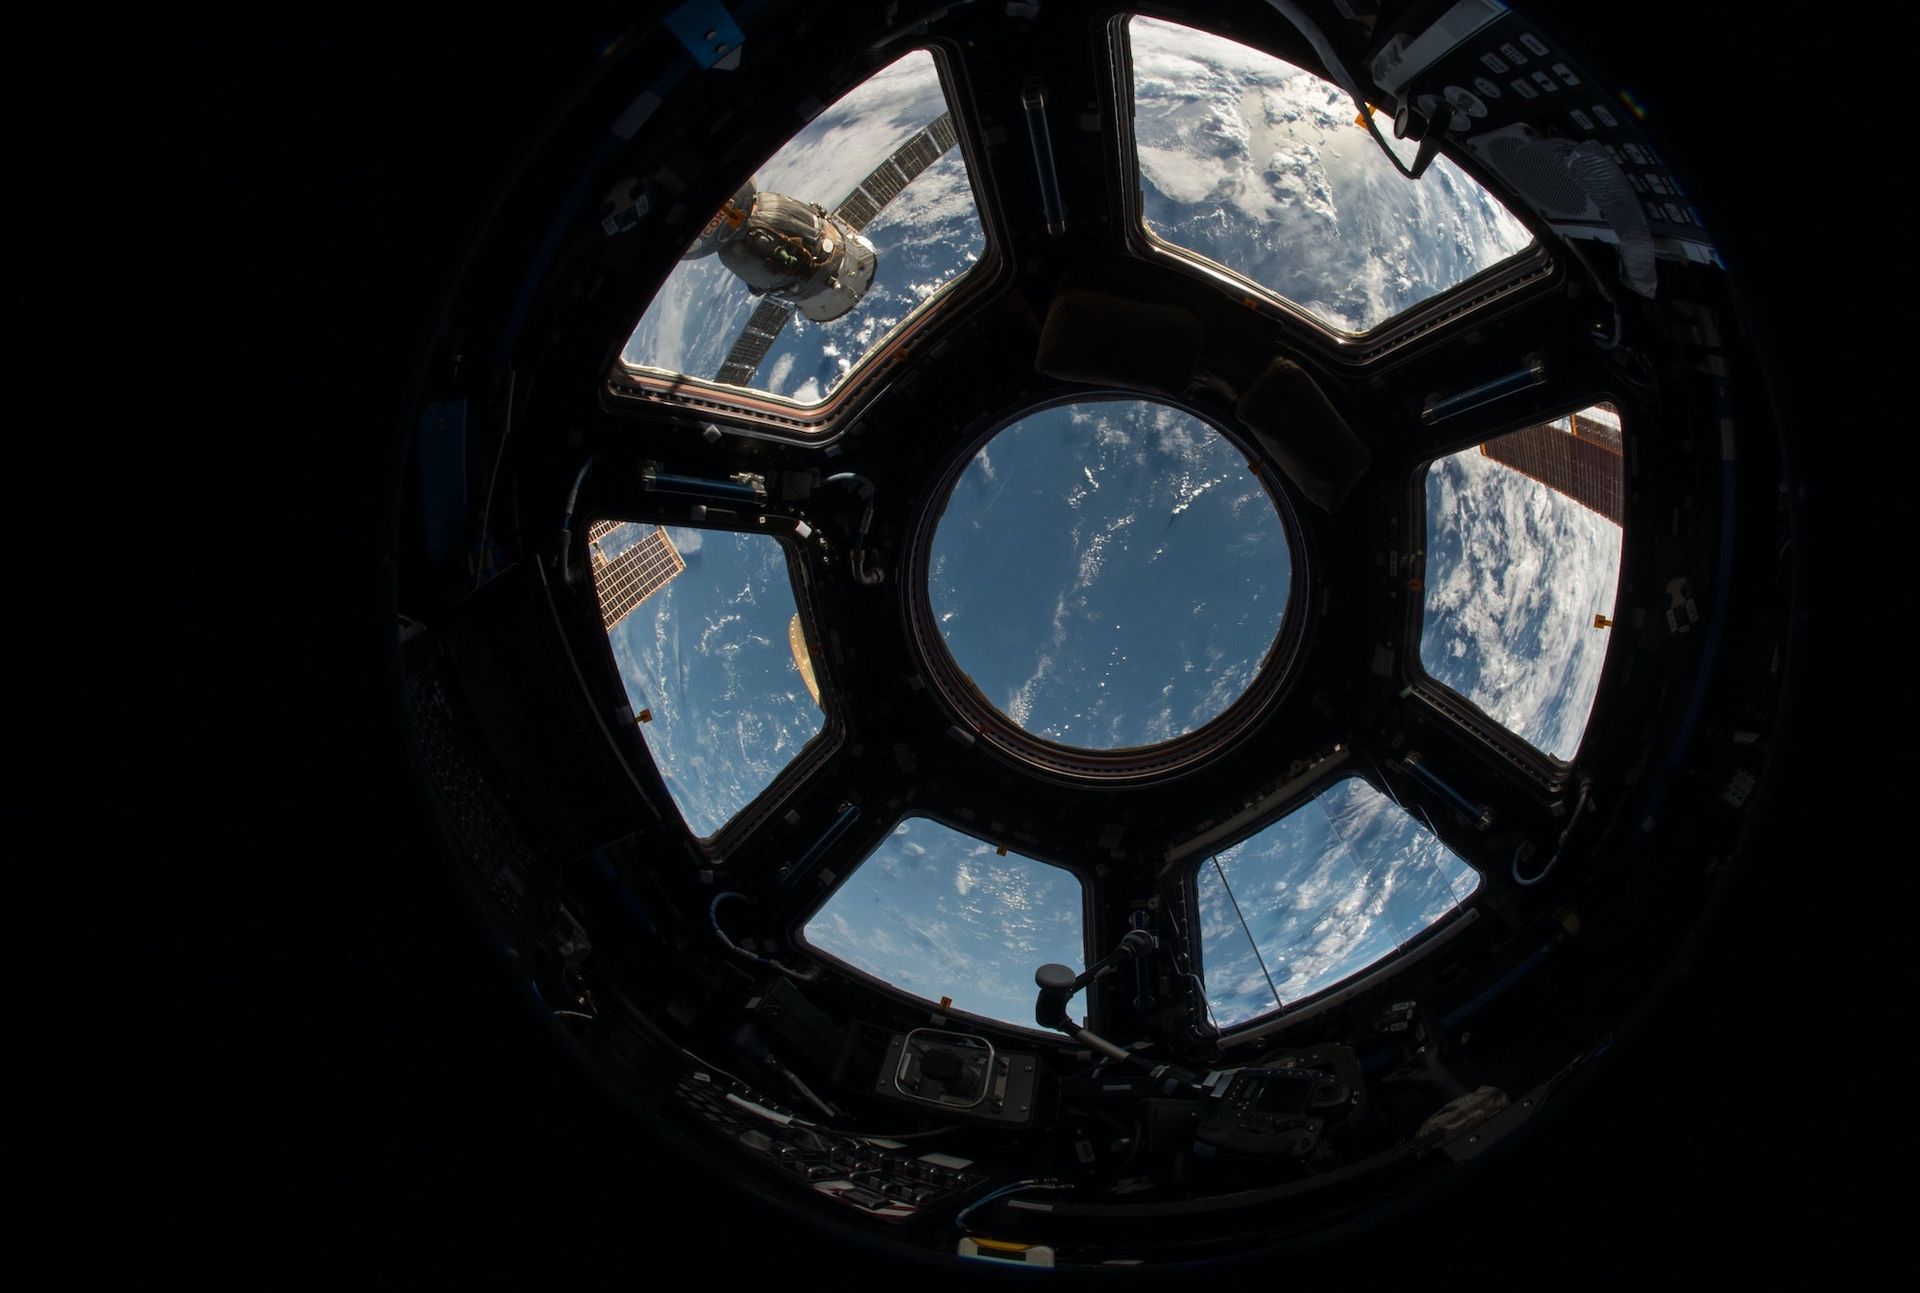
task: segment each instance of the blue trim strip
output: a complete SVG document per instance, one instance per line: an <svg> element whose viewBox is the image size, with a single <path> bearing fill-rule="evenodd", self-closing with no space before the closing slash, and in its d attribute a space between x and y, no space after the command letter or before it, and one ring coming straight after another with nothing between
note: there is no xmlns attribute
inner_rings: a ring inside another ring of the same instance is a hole
<svg viewBox="0 0 1920 1293"><path fill-rule="evenodd" d="M842 808L840 814L782 879L782 887L792 888L810 871L829 847L843 835L860 817L861 811L858 805L848 804Z"/></svg>
<svg viewBox="0 0 1920 1293"><path fill-rule="evenodd" d="M1461 812L1474 820L1482 816L1482 809L1470 801L1429 769L1423 763L1409 762L1405 765L1409 772L1430 789L1446 798Z"/></svg>
<svg viewBox="0 0 1920 1293"><path fill-rule="evenodd" d="M1442 1021L1443 1030L1450 1032L1461 1023L1516 983L1542 961L1551 950L1553 944L1545 944L1530 954L1518 965L1478 995L1446 1016Z"/></svg>
<svg viewBox="0 0 1920 1293"><path fill-rule="evenodd" d="M664 18L664 23L701 68L711 68L740 47L744 40L744 34L724 4L716 0L689 0Z"/></svg>
<svg viewBox="0 0 1920 1293"><path fill-rule="evenodd" d="M735 481L717 481L669 473L656 473L643 482L646 486L658 492L703 497L734 499L757 502L762 496L752 485Z"/></svg>
<svg viewBox="0 0 1920 1293"><path fill-rule="evenodd" d="M437 563L455 555L462 548L462 533L467 511L467 472L466 399L429 403L422 408L416 446L418 460L424 545L430 561Z"/></svg>
<svg viewBox="0 0 1920 1293"><path fill-rule="evenodd" d="M1057 235L1064 229L1064 216L1044 98L1024 102L1023 107L1029 134L1030 146L1042 200L1043 216L1050 233Z"/></svg>
<svg viewBox="0 0 1920 1293"><path fill-rule="evenodd" d="M1530 365L1453 395L1435 400L1428 408L1425 419L1429 422L1439 421L1521 390L1527 389L1544 381L1544 373Z"/></svg>

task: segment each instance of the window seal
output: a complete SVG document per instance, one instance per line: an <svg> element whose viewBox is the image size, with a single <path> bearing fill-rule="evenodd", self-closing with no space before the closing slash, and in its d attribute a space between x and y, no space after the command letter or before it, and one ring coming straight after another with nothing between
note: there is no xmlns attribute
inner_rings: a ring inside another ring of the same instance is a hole
<svg viewBox="0 0 1920 1293"><path fill-rule="evenodd" d="M919 996L811 943L805 936L805 926L829 904L837 893L862 867L868 864L905 821L922 819L1040 865L1063 870L1075 879L1080 895L1081 966L1092 963L1091 943L1094 926L1094 888L1100 879L1080 866L1059 859L1038 857L1018 841L996 838L970 823L964 824L941 812L917 806L894 817L880 838L787 925L787 936L794 945L854 981L911 1008L931 1010L936 1015L959 1016L972 1025L1009 1031L1026 1040L1044 1040L1065 1049L1075 1044L1059 1032L982 1015L954 1006L943 1010L937 1001ZM1085 997L1089 1028L1097 1026L1095 997Z"/></svg>
<svg viewBox="0 0 1920 1293"><path fill-rule="evenodd" d="M1279 1005L1249 1019L1218 1029L1217 1044L1223 1048L1240 1046L1290 1028L1394 978L1478 921L1479 905L1487 892L1485 873L1468 858L1448 850L1479 877L1473 892L1384 956L1306 996ZM1219 853L1249 841L1299 811L1343 781L1358 779L1403 811L1395 795L1362 768L1342 759L1271 814L1263 815L1256 824L1200 852L1181 874L1191 944L1189 951L1204 986L1206 975L1205 950L1198 894L1198 875ZM1419 827L1432 835L1430 826Z"/></svg>
<svg viewBox="0 0 1920 1293"><path fill-rule="evenodd" d="M676 824L692 851L709 862L723 863L766 825L785 802L844 746L848 729L831 682L831 664L817 658L813 661L821 694L822 725L777 775L710 836L698 837L669 789L637 721L628 728L635 751L659 777L668 802L656 806L664 822ZM634 515L629 508L619 513L597 511L584 514L577 527L583 539L595 522L606 521L750 535L774 540L784 552L796 610L808 630L820 623L812 597L813 588L799 544L790 537L753 525L686 524L682 518ZM624 695L625 683L609 632L596 633L602 666ZM582 582L583 595L593 599L598 616L597 594L590 576ZM650 788L636 782L636 789L651 802L654 796Z"/></svg>
<svg viewBox="0 0 1920 1293"><path fill-rule="evenodd" d="M1121 229L1129 251L1144 260L1170 267L1214 285L1263 317L1285 325L1331 359L1350 367L1369 366L1470 316L1481 315L1497 304L1517 304L1555 290L1566 273L1552 250L1546 227L1525 203L1513 201L1504 186L1485 174L1464 151L1443 145L1439 153L1495 199L1532 234L1532 244L1459 283L1397 313L1369 329L1353 332L1334 327L1278 292L1199 253L1161 238L1148 227L1144 216L1138 146L1133 129L1133 60L1129 27L1135 18L1172 21L1133 11L1116 14L1107 24L1113 86L1115 162L1120 171ZM1272 53L1273 58L1332 85L1329 77ZM1184 21L1177 25L1241 45L1239 40Z"/></svg>
<svg viewBox="0 0 1920 1293"><path fill-rule="evenodd" d="M1561 759L1536 746L1502 724L1461 693L1430 675L1419 655L1426 619L1425 595L1406 598L1407 618L1403 639L1402 668L1410 696L1441 721L1476 741L1505 767L1525 777L1529 785L1547 799L1561 799L1575 776L1594 716L1600 713L1610 678L1617 677L1617 665L1605 662L1579 745L1569 759ZM1417 575L1424 591L1428 573L1426 479L1434 463L1515 431L1576 413L1600 403L1621 410L1617 394L1605 392L1556 400L1549 407L1559 410L1532 417L1522 425L1482 436L1472 444L1423 458L1413 467L1408 482L1408 538L1417 553ZM1615 611L1619 608L1621 590L1616 586ZM1625 414L1621 413L1623 437L1627 435ZM1617 648L1610 639L1608 657ZM1626 528L1622 525L1623 552Z"/></svg>
<svg viewBox="0 0 1920 1293"><path fill-rule="evenodd" d="M965 317L1003 286L1009 271L999 207L978 152L970 97L965 94L948 41L928 41L900 50L842 92L842 97L914 53L924 52L933 59L943 99L956 127L957 140L984 243L977 262L918 304L854 364L836 390L815 406L759 390L725 385L693 375L627 364L622 357L626 341L616 350L599 390L604 411L629 417L646 409L701 417L722 416L738 424L733 430L748 436L825 446L900 376L912 372L908 362L946 321Z"/></svg>

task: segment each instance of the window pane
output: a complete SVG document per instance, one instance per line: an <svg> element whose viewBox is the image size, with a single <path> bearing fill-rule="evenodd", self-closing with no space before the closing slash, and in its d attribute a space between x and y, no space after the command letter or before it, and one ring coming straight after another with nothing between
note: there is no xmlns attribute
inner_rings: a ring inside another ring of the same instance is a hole
<svg viewBox="0 0 1920 1293"><path fill-rule="evenodd" d="M1202 926L1202 962L1208 1003L1219 1026L1230 1027L1327 988L1388 956L1472 894L1480 877L1424 826L1364 780L1356 777L1336 782L1306 804L1254 836L1203 863L1196 879Z"/></svg>
<svg viewBox="0 0 1920 1293"><path fill-rule="evenodd" d="M1164 742L1192 731L1223 713L1253 683L1281 626L1290 587L1290 548L1279 514L1241 452L1203 421L1170 406L1132 400L1062 405L1023 418L994 435L958 479L933 539L929 599L949 651L986 699L1026 732L1079 748L1116 749Z"/></svg>
<svg viewBox="0 0 1920 1293"><path fill-rule="evenodd" d="M1034 971L1042 964L1057 963L1083 969L1084 941L1081 884L1070 871L1012 853L997 855L997 846L924 818L908 818L869 856L804 927L804 939L811 946L931 1003L950 996L955 1008L1028 1028L1036 1027Z"/></svg>
<svg viewBox="0 0 1920 1293"><path fill-rule="evenodd" d="M804 637L792 630L799 613L783 546L766 535L600 522L592 527L594 577L614 654L633 710L650 715L640 731L676 805L695 836L711 837L773 782L824 725L824 715L807 682Z"/></svg>
<svg viewBox="0 0 1920 1293"><path fill-rule="evenodd" d="M1265 53L1188 27L1136 17L1129 24L1134 79L1134 124L1145 222L1155 235L1273 291L1335 329L1358 332L1372 328L1527 248L1532 236L1500 203L1450 161L1438 158L1417 182L1403 178L1356 119L1356 104L1336 86Z"/></svg>
<svg viewBox="0 0 1920 1293"><path fill-rule="evenodd" d="M714 217L713 251L683 259L648 307L623 352L626 364L748 387L810 405L821 403L898 323L973 265L985 247L984 232L933 58L918 51L899 60L828 108L776 153L753 178L756 194ZM758 308L757 330L775 334L762 354L750 342L735 350ZM749 243L757 229L769 236Z"/></svg>
<svg viewBox="0 0 1920 1293"><path fill-rule="evenodd" d="M1545 424L1524 429L1430 464L1426 479L1427 553L1420 663L1430 677L1466 698L1504 728L1556 759L1570 760L1579 748L1599 686L1617 596L1625 480L1619 415L1610 405L1598 405Z"/></svg>

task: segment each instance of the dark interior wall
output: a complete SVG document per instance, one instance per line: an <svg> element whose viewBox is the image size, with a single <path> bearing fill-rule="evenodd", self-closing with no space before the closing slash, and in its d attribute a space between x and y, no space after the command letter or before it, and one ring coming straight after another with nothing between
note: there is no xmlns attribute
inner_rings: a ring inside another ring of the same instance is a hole
<svg viewBox="0 0 1920 1293"><path fill-rule="evenodd" d="M611 1094L577 1071L480 942L416 796L400 738L386 552L413 367L469 240L612 31L644 7L498 6L477 13L428 12L48 29L13 50L21 282L16 490L29 500L17 554L20 717L9 793L10 952L25 1025L12 1047L30 1094L8 1108L15 1191L7 1259L50 1280L363 1277L403 1283L593 1271L657 1275L676 1249L762 1275L863 1264L713 1184L685 1181ZM1842 68L1895 34L1825 5L1787 39L1755 30L1752 15L1633 2L1585 21L1599 63L1625 69L1682 144L1763 332L1808 488L1813 653L1798 699L1799 744L1776 781L1775 838L1650 1030L1518 1164L1395 1226L1395 1242L1335 1247L1306 1261L1364 1282L1498 1274L1558 1282L1611 1272L1861 1270L1897 1255L1892 1206L1865 1174L1910 1141L1911 1114L1891 1098L1892 1075L1913 1059L1897 999L1896 908L1874 895L1892 859L1857 833L1899 806L1897 789L1859 795L1897 743L1864 716L1890 653L1855 573L1875 549L1847 438L1904 421L1889 397L1897 330L1867 331L1906 234L1882 206L1858 207L1887 174Z"/></svg>

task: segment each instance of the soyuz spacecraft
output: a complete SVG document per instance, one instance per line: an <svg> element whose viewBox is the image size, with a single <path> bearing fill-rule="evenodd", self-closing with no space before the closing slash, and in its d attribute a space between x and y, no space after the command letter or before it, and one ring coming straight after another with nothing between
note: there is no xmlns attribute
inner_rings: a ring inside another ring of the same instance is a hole
<svg viewBox="0 0 1920 1293"><path fill-rule="evenodd" d="M715 254L760 302L715 374L716 382L748 385L794 309L817 323L840 319L856 307L871 287L879 262L878 252L861 231L919 175L955 145L958 136L949 114L943 114L903 143L853 189L833 210L758 188L751 179L715 214L681 258L687 261Z"/></svg>

